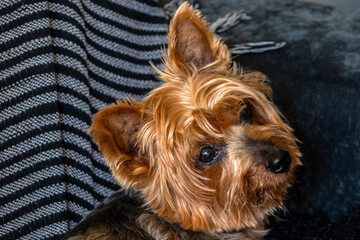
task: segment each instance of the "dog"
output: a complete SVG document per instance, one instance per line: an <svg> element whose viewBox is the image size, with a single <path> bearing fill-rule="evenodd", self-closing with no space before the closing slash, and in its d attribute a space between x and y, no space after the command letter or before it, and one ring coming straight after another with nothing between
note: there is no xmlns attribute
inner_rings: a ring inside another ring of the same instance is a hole
<svg viewBox="0 0 360 240"><path fill-rule="evenodd" d="M293 131L272 101L272 92L267 77L261 73L244 71L231 61L231 54L226 46L210 28L198 10L193 9L188 3L182 3L170 24L167 51L163 53L164 70L156 69L163 84L149 93L142 102L131 99L127 101L122 100L101 110L95 115L89 131L96 141L113 175L123 188L94 210L67 235L67 239L260 239L268 232L265 228L266 218L277 210L283 208L283 200L287 198L287 191L295 179L295 168L301 164L297 138L293 135Z"/></svg>

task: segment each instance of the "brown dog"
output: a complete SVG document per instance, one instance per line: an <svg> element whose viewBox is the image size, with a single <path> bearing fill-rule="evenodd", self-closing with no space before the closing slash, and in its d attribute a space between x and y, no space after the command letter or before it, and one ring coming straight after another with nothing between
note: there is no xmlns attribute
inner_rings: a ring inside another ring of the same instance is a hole
<svg viewBox="0 0 360 240"><path fill-rule="evenodd" d="M294 180L294 168L300 164L300 153L290 127L282 121L279 112L271 100L271 90L264 75L257 72L242 72L236 65L231 63L231 55L228 49L210 29L198 11L183 3L170 23L168 52L163 56L165 67L163 71L158 70L159 76L165 83L150 93L142 103L133 100L129 103L121 101L102 110L95 115L90 130L114 176L125 189L134 189L120 191L88 216L67 236L71 239L258 239L264 236L264 218L282 206L282 201L286 198L287 190Z"/></svg>

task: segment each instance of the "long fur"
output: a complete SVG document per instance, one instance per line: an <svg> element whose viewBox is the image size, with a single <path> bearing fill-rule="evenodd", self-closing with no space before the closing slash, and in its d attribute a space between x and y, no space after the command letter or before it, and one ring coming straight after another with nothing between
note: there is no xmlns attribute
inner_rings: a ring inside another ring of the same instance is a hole
<svg viewBox="0 0 360 240"><path fill-rule="evenodd" d="M282 119L281 115L272 101L272 94L268 80L263 74L256 72L245 72L235 64L231 63L231 54L227 48L208 26L198 12L185 3L180 6L170 25L168 50L163 56L165 68L157 71L164 84L148 94L142 103L131 99L130 103L121 101L102 110L95 116L89 131L97 142L115 178L126 188L132 188L139 192L148 211L138 217L138 226L154 238L166 239L167 234L181 238L181 232L186 232L187 237L194 235L201 239L214 239L227 236L231 239L258 239L266 233L264 229L264 218L282 206L282 202L286 197L287 189L295 179L294 170L300 163L300 154L293 131ZM290 153L291 163L289 171L283 174L275 174L266 170L262 156L265 148L270 153L280 148L286 149ZM221 153L221 160L212 166L201 165L197 160L199 150L204 143L216 146ZM240 111L246 106L251 107L252 117L252 124L242 124L239 119Z"/></svg>

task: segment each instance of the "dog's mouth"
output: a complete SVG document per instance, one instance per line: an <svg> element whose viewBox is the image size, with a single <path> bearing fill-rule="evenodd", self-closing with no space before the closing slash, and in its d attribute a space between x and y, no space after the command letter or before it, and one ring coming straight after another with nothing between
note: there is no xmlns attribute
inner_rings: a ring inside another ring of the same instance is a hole
<svg viewBox="0 0 360 240"><path fill-rule="evenodd" d="M264 213L274 211L283 207L283 200L287 199L288 195L288 190L295 180L296 176L295 175L298 160L282 147L276 147L270 154L267 152L265 157L263 156L251 165L242 179L242 194L244 194L247 204L252 208L256 209Z"/></svg>

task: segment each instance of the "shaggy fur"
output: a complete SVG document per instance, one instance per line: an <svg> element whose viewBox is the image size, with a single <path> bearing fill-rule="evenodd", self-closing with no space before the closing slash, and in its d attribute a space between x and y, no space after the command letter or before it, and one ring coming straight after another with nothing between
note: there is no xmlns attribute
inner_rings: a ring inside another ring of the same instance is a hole
<svg viewBox="0 0 360 240"><path fill-rule="evenodd" d="M170 23L168 52L162 57L166 68L162 71L158 70L159 76L165 83L148 94L144 101L121 101L102 110L96 114L89 131L98 143L100 149L114 176L124 188L133 189L139 193L129 199L140 199L145 204L137 204L138 200L126 209L119 199L113 200L111 205L106 204L102 207L111 210L101 216L101 208L88 217L94 224L80 224L73 232L70 239L119 239L131 239L130 234L135 239L151 238L158 239L258 239L265 235L264 220L277 209L282 207L282 202L286 197L287 189L294 180L294 170L300 163L300 154L291 128L285 123L271 99L271 90L265 75L255 72L243 72L232 62L229 50L211 30L198 11L183 3ZM279 153L283 149L288 152L291 163L286 171L279 173L271 171L265 166L267 162ZM113 213L119 208L123 209L118 218ZM207 154L211 154L211 161L205 161ZM105 215L107 220L101 221Z"/></svg>

